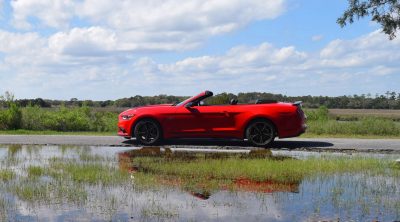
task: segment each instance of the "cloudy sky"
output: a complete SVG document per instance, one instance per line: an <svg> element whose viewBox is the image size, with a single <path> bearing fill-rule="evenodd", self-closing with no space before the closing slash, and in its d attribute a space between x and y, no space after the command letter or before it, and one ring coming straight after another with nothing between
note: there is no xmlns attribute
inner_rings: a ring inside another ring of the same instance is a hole
<svg viewBox="0 0 400 222"><path fill-rule="evenodd" d="M145 95L171 94L176 95L190 95L209 88L216 93L225 92L235 93L256 91L278 93L289 95L325 95L330 96L375 93L383 93L387 91L400 91L400 37L391 41L381 32L378 25L365 19L342 29L336 24L336 20L347 6L347 0L190 0L186 1L174 0L116 0L0 0L0 93L11 90L17 98L29 98L68 99L72 98L100 100L128 97L138 94Z"/></svg>

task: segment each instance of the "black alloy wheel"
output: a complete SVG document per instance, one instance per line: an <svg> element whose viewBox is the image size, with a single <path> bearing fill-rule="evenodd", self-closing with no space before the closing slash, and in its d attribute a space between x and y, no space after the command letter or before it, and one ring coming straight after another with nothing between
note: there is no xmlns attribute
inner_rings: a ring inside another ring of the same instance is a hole
<svg viewBox="0 0 400 222"><path fill-rule="evenodd" d="M151 119L144 119L139 121L136 125L134 129L134 134L136 138L136 140L142 144L147 145L153 145L159 143L162 137L161 134L161 128L159 124L155 121Z"/></svg>
<svg viewBox="0 0 400 222"><path fill-rule="evenodd" d="M256 120L252 122L251 122L247 128L246 131L246 137L251 144L257 146L266 146L273 142L275 138L275 127L269 121L263 120Z"/></svg>

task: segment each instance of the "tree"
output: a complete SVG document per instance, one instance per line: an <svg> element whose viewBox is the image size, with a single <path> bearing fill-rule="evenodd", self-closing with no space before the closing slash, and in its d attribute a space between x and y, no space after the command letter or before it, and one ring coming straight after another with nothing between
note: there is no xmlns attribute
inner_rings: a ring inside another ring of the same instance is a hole
<svg viewBox="0 0 400 222"><path fill-rule="evenodd" d="M366 16L372 16L372 20L378 23L382 26L382 30L385 34L389 35L389 39L393 40L396 36L395 34L398 29L400 29L400 0L349 0L349 5L348 9L344 12L342 16L337 19L337 23L342 27L343 27L349 23L353 23L355 18L359 19Z"/></svg>

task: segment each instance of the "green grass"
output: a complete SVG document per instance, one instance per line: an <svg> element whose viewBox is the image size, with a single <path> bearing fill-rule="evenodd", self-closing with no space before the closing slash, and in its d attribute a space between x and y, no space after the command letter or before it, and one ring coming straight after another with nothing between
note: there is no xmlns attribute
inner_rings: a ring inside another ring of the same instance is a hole
<svg viewBox="0 0 400 222"><path fill-rule="evenodd" d="M15 178L15 174L12 170L6 169L1 169L0 172L0 182L3 181L9 181Z"/></svg>
<svg viewBox="0 0 400 222"><path fill-rule="evenodd" d="M373 135L368 135L350 134L345 134L341 133L335 134L323 133L315 134L317 133L306 132L299 137L302 138L345 138L364 139L399 139L400 137L400 136L391 136Z"/></svg>
<svg viewBox="0 0 400 222"><path fill-rule="evenodd" d="M16 186L12 188L10 188L18 197L24 200L31 201L36 201L49 200L50 198L50 192L49 187L45 184L41 184L35 185L27 183L22 183L18 186Z"/></svg>
<svg viewBox="0 0 400 222"><path fill-rule="evenodd" d="M38 166L29 166L27 169L29 179L30 178L36 178L42 176L44 173L44 169L42 167Z"/></svg>
<svg viewBox="0 0 400 222"><path fill-rule="evenodd" d="M205 179L203 180L212 179L232 180L238 178L245 178L257 181L264 181L268 180L285 183L295 183L300 181L305 177L316 175L327 175L336 173L353 172L363 172L367 171L376 172L384 172L384 169L393 168L389 161L370 158L328 158L322 159L312 158L304 160L290 159L275 160L273 159L245 159L236 157L224 159L199 159L188 161L176 160L172 160L164 158L136 157L133 163L145 172L155 175L164 175L173 176L185 179Z"/></svg>
<svg viewBox="0 0 400 222"><path fill-rule="evenodd" d="M66 132L60 131L46 130L40 131L42 130L28 130L21 129L17 130L0 130L0 135L76 135L95 136L113 136L117 134L116 131L108 132L85 131Z"/></svg>
<svg viewBox="0 0 400 222"><path fill-rule="evenodd" d="M76 203L81 203L87 199L87 193L83 187L72 184L65 181L63 182L41 183L32 182L30 179L26 181L21 181L18 186L11 186L7 189L13 193L21 199L26 201L33 202L42 202L46 203L59 202L65 200L69 202Z"/></svg>
<svg viewBox="0 0 400 222"><path fill-rule="evenodd" d="M375 136L400 137L400 126L394 122L390 120L370 117L366 117L361 120L357 121L349 121L341 122L333 120L317 121L308 121L308 132L312 134L321 135L344 135Z"/></svg>
<svg viewBox="0 0 400 222"><path fill-rule="evenodd" d="M94 163L80 163L73 161L65 162L56 160L50 163L47 174L53 177L58 179L63 178L68 178L77 183L97 184L108 185L118 184L124 182L128 180L128 173L113 167L103 165L100 163L92 162Z"/></svg>
<svg viewBox="0 0 400 222"><path fill-rule="evenodd" d="M400 124L397 122L389 118L372 116L352 116L351 118L347 115L345 119L353 121L336 121L342 119L344 119L337 115L331 115L326 107L320 107L319 109L313 110L304 110L308 118L307 124L308 126L307 132L302 137L340 137L363 138L400 138Z"/></svg>
<svg viewBox="0 0 400 222"><path fill-rule="evenodd" d="M164 208L162 205L158 204L154 204L151 206L142 208L140 212L141 218L157 218L157 221L163 221L167 219L177 218L179 215L178 213L174 211L170 211Z"/></svg>

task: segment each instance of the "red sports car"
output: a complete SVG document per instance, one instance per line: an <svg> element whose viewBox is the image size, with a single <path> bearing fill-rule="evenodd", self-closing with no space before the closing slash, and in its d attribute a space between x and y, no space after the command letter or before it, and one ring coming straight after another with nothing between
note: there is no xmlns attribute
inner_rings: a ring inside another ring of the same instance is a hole
<svg viewBox="0 0 400 222"><path fill-rule="evenodd" d="M236 99L232 99L229 105L206 105L203 101L207 98L213 96L213 92L205 91L201 93L177 104L169 104L153 105L129 109L119 114L118 135L128 138L135 137L137 141L145 145L151 145L159 143L162 139L175 138L230 138L243 139L248 141L255 146L266 146L272 142L275 137L284 138L298 136L305 132L306 127L305 120L306 118L301 108L301 102L289 103L283 103L270 100L258 100L253 104L238 104Z"/></svg>

